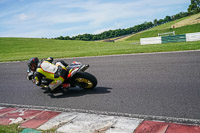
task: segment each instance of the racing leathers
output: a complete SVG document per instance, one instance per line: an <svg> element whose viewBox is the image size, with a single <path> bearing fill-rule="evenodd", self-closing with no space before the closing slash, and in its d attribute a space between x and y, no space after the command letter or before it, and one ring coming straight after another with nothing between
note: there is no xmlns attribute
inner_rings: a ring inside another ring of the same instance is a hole
<svg viewBox="0 0 200 133"><path fill-rule="evenodd" d="M65 66L62 64L62 60L60 63L59 61L55 64L56 65L52 64L52 60L47 60L49 59L45 60L38 64L38 66L35 73L34 72L34 76L35 84L39 86L41 85L41 81L43 77L44 78L52 80L52 81L49 85L49 89L52 91L63 83L65 79L66 73L67 75L67 70Z"/></svg>

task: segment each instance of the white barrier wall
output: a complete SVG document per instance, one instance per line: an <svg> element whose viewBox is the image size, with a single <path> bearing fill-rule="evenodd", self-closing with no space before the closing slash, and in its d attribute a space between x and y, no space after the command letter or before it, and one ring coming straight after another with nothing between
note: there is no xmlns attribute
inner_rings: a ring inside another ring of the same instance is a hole
<svg viewBox="0 0 200 133"><path fill-rule="evenodd" d="M185 42L192 41L200 41L200 32L195 32L197 33L189 33L182 35L169 36L157 37L141 38L140 39L140 43L141 45L152 44L158 44L167 43L171 41L172 42L178 42L182 41L180 42L187 41ZM184 39L185 40L180 40L180 39Z"/></svg>
<svg viewBox="0 0 200 133"><path fill-rule="evenodd" d="M186 41L200 41L200 32L195 32L197 33L187 33L186 36Z"/></svg>
<svg viewBox="0 0 200 133"><path fill-rule="evenodd" d="M162 37L151 37L149 38L140 38L140 43L141 45L152 44L161 44L162 43L161 38Z"/></svg>

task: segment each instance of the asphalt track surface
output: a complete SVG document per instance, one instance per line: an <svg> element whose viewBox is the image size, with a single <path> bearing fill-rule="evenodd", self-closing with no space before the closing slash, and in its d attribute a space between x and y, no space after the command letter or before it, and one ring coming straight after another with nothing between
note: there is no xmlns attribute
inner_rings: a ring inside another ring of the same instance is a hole
<svg viewBox="0 0 200 133"><path fill-rule="evenodd" d="M41 89L26 79L26 72L27 66L25 62L0 63L0 103L40 106L77 109L101 111L134 114L158 116L192 119L200 119L200 51L194 51L190 52L161 53L151 54L139 54L114 56L96 57L83 58L65 59L64 60L69 63L75 60L86 64L90 64L90 68L86 71L96 76L98 80L98 86L93 90L84 90L73 88L71 89L65 94L58 93L53 97L48 96L43 89Z"/></svg>

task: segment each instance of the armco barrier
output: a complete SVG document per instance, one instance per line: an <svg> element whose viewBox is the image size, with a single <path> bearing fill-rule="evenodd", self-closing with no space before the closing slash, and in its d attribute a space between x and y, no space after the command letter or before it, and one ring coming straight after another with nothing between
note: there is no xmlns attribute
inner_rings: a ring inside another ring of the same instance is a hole
<svg viewBox="0 0 200 133"><path fill-rule="evenodd" d="M140 43L141 45L152 44L159 44L166 43L181 42L196 41L200 41L200 32L195 32L197 33L190 33L178 35L170 36L157 37L141 38L140 39Z"/></svg>
<svg viewBox="0 0 200 133"><path fill-rule="evenodd" d="M161 37L162 43L167 43L180 42L186 42L186 36L184 33L183 35L179 35L169 36L165 36Z"/></svg>
<svg viewBox="0 0 200 133"><path fill-rule="evenodd" d="M196 32L198 33L187 33L186 36L186 41L199 41L200 39L200 32Z"/></svg>
<svg viewBox="0 0 200 133"><path fill-rule="evenodd" d="M151 37L149 38L141 38L140 41L141 45L152 44L161 44L161 37Z"/></svg>

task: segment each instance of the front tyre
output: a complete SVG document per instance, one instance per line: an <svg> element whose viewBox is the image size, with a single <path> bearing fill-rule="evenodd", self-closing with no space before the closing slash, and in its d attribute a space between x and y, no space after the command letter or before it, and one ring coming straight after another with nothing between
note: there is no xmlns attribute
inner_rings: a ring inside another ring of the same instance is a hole
<svg viewBox="0 0 200 133"><path fill-rule="evenodd" d="M81 88L87 89L91 89L95 88L97 84L97 80L96 77L89 73L85 72L79 72L77 73L72 77L75 85L79 86Z"/></svg>

